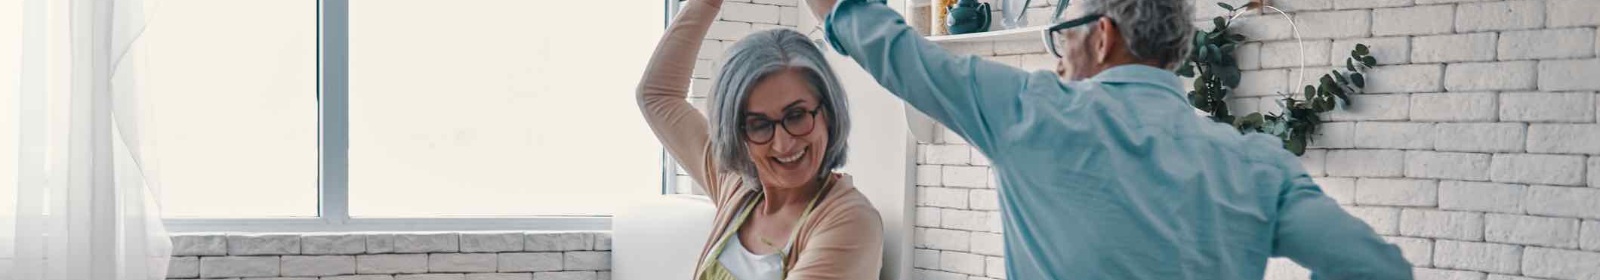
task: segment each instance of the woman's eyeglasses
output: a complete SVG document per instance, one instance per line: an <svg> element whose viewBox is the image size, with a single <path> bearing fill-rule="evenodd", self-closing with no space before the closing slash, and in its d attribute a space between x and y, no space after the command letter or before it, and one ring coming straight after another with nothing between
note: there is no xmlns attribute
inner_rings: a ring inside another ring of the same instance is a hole
<svg viewBox="0 0 1600 280"><path fill-rule="evenodd" d="M776 131L775 126L782 126L786 132L793 136L804 136L810 134L815 127L815 116L822 110L819 108L808 110L796 108L785 111L780 120L775 121L759 116L746 117L743 127L748 142L755 144L766 144L772 140Z"/></svg>
<svg viewBox="0 0 1600 280"><path fill-rule="evenodd" d="M1056 24L1042 31L1042 38L1050 53L1059 59L1063 57L1057 45L1065 42L1059 42L1061 39L1060 31L1086 25L1092 23L1096 22L1103 16L1099 14L1091 14Z"/></svg>

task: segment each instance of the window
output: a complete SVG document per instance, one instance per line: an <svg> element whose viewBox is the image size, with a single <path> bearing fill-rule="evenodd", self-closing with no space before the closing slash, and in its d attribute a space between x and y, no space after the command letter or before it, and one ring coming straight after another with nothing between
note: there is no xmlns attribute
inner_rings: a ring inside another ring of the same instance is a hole
<svg viewBox="0 0 1600 280"><path fill-rule="evenodd" d="M165 215L172 230L296 230L469 229L495 221L512 224L489 228L605 226L590 219L606 216L628 198L661 194L672 173L664 171L661 149L637 111L633 91L666 21L665 5L606 5L602 8L580 9L539 1L493 0L451 1L404 0L242 1L167 0L154 9L142 42L153 129Z"/></svg>

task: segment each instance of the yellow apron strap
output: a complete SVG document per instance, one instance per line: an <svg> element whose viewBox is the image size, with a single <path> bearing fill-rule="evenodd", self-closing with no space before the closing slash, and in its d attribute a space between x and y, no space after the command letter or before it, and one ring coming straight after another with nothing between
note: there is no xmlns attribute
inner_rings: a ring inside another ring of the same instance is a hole
<svg viewBox="0 0 1600 280"><path fill-rule="evenodd" d="M823 186L808 204L807 208L796 222L789 237L786 247L782 252L784 256L782 260L787 262L788 255L791 251L803 225L808 220L810 215L819 202L820 198L826 194L831 188L833 176L829 174L823 183ZM789 268L780 269L782 277L786 279Z"/></svg>

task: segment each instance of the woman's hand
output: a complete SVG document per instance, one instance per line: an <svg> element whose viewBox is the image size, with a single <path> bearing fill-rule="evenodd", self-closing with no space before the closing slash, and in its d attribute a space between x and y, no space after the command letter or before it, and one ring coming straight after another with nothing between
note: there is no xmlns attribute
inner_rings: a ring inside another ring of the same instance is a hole
<svg viewBox="0 0 1600 280"><path fill-rule="evenodd" d="M807 3L814 15L819 21L826 20L826 16L830 13L833 8L838 1L836 0L802 0Z"/></svg>

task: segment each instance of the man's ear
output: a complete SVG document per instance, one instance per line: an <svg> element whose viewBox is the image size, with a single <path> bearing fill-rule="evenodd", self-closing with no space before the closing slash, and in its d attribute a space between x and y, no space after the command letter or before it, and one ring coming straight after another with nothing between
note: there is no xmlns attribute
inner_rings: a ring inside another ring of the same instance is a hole
<svg viewBox="0 0 1600 280"><path fill-rule="evenodd" d="M1099 63L1103 64L1109 62L1111 54L1120 42L1121 34L1109 17L1101 17L1096 24L1096 28L1098 32L1094 35L1098 41L1095 45L1097 52L1095 59Z"/></svg>

